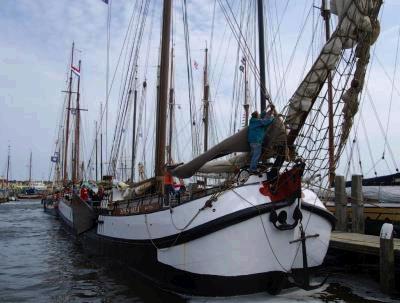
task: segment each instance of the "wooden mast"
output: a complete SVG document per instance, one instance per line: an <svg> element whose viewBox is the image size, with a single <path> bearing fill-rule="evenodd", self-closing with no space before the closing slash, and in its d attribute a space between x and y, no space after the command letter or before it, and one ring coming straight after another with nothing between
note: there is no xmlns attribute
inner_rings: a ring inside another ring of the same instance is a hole
<svg viewBox="0 0 400 303"><path fill-rule="evenodd" d="M75 158L74 165L74 169L73 182L74 184L78 182L79 178L79 169L80 159L79 155L80 145L80 96L80 76L78 76L77 93L76 103L76 107L75 112L76 112L75 127L75 140L74 160ZM79 60L78 66L79 72L81 69L81 60Z"/></svg>
<svg viewBox="0 0 400 303"><path fill-rule="evenodd" d="M98 140L97 125L97 121L95 121L95 177L96 183L98 180Z"/></svg>
<svg viewBox="0 0 400 303"><path fill-rule="evenodd" d="M204 151L205 153L208 149L208 135L209 115L209 93L208 72L208 50L206 47L205 52L205 61L203 79L203 94L204 110L203 114L204 130Z"/></svg>
<svg viewBox="0 0 400 303"><path fill-rule="evenodd" d="M166 131L166 116L168 99L169 57L170 34L171 24L171 14L172 0L164 0L163 7L163 18L162 31L161 50L160 73L160 88L159 99L157 103L156 130L155 164L155 174L159 192L163 192L163 182L165 159Z"/></svg>
<svg viewBox="0 0 400 303"><path fill-rule="evenodd" d="M168 147L168 158L167 162L171 165L173 160L172 157L172 145L173 129L173 125L174 105L174 86L172 82L173 77L174 59L174 49L172 46L171 51L171 60L170 75L171 83L169 91L169 115L168 113L169 119L169 126Z"/></svg>
<svg viewBox="0 0 400 303"><path fill-rule="evenodd" d="M68 98L67 115L65 129L65 138L64 161L63 178L63 182L65 186L67 182L67 166L68 154L69 134L69 130L70 114L72 91L72 69L74 53L74 42L72 43L71 60L70 72L69 83Z"/></svg>
<svg viewBox="0 0 400 303"><path fill-rule="evenodd" d="M203 114L204 134L203 150L205 153L208 149L208 140L209 118L209 93L208 72L208 49L206 46L205 51L205 61L203 73L203 104L204 102L203 109ZM204 178L204 188L206 188L207 182L207 178Z"/></svg>
<svg viewBox="0 0 400 303"><path fill-rule="evenodd" d="M248 126L249 114L248 90L247 65L247 61L245 57L242 58L242 59L244 78L245 85L244 92L244 106L243 104L244 110L244 127Z"/></svg>
<svg viewBox="0 0 400 303"><path fill-rule="evenodd" d="M135 174L134 169L135 171L135 162L136 156L135 152L136 132L136 126L137 106L137 78L136 76L134 84L135 86L134 92L134 96L133 117L133 121L132 138L132 142L131 161L131 175L130 177L132 183L134 180Z"/></svg>
<svg viewBox="0 0 400 303"><path fill-rule="evenodd" d="M266 103L267 97L266 90L266 86L265 63L265 59L264 36L264 28L263 5L263 0L259 0L257 1L258 5L258 20L259 50L259 56L260 78L260 108L261 112L265 110L266 108Z"/></svg>
<svg viewBox="0 0 400 303"><path fill-rule="evenodd" d="M334 182L335 174L334 146L334 130L333 107L333 96L332 75L330 71L328 73L328 123L329 123L328 128L328 141L329 163L329 184L332 186ZM326 42L330 39L331 34L330 25L330 12L329 1L323 0L322 1L321 14L325 22L325 26Z"/></svg>
<svg viewBox="0 0 400 303"><path fill-rule="evenodd" d="M100 117L101 121L100 126L100 178L102 181L103 177L103 138L102 129L103 119L102 102L100 105Z"/></svg>

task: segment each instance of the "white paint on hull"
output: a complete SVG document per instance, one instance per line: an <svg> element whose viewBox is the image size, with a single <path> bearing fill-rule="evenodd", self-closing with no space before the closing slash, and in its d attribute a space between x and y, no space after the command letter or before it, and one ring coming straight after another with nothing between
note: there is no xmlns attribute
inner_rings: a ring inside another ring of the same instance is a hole
<svg viewBox="0 0 400 303"><path fill-rule="evenodd" d="M73 226L73 214L72 209L66 201L62 200L61 199L58 205L58 210L61 216L66 222L68 225Z"/></svg>
<svg viewBox="0 0 400 303"><path fill-rule="evenodd" d="M298 239L300 235L299 225L294 230L282 231L275 228L269 221L269 212L224 228L197 239L167 248L157 250L158 261L184 271L199 274L226 276L236 276L277 271L287 272L294 268L303 268L301 242L290 244L289 242ZM200 211L193 221L187 226L191 220L210 197L206 197L175 207L171 214L169 209L147 214L120 216L99 216L99 220L104 222L98 225L97 233L103 236L131 240L152 240L178 234L183 228L190 229L232 213L266 203L272 203L269 198L259 193L260 183L256 183L234 188L224 193L213 203L213 207ZM319 233L319 237L306 240L309 266L313 267L322 264L329 244L331 229L331 224L324 218L303 209L303 224L307 235ZM311 190L304 190L302 202L327 210L323 204ZM293 222L292 215L297 203L279 210L285 210L288 214L288 224Z"/></svg>
<svg viewBox="0 0 400 303"><path fill-rule="evenodd" d="M210 197L208 196L181 205L174 208L171 214L169 209L161 211L150 213L146 215L114 216L99 216L99 220L105 222L98 225L98 234L104 236L134 240L144 240L161 238L179 233L191 220ZM236 188L235 191L246 198L248 202L241 199L232 191L228 191L222 194L215 203L213 201L213 207L202 210L187 228L189 229L238 211L253 207L252 205L259 205L271 202L269 198L259 193L260 183Z"/></svg>
<svg viewBox="0 0 400 303"><path fill-rule="evenodd" d="M294 230L283 231L277 230L269 221L269 212L192 241L165 249L158 249L158 260L163 263L191 273L224 276L237 276L276 271L282 271L287 272L295 268L303 268L301 242L290 244L289 242L300 238L300 230L298 225ZM308 265L312 267L321 265L326 254L330 239L331 225L326 219L302 209L303 221L306 235L319 234L319 238L309 238L306 243L307 247ZM313 192L305 190L303 202L324 208L321 202ZM292 212L297 205L293 204L278 211L286 210L288 214L288 223L292 222Z"/></svg>

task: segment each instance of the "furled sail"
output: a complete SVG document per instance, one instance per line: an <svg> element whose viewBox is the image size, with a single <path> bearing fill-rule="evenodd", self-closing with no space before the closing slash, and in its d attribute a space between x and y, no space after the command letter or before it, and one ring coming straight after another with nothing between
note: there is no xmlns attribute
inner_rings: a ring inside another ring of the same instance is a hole
<svg viewBox="0 0 400 303"><path fill-rule="evenodd" d="M177 167L171 171L172 175L181 178L188 178L192 176L204 165L208 162L232 153L239 152L247 152L251 150L247 142L247 127L241 130L237 133L221 142L210 149L206 152L200 155L191 161L187 163Z"/></svg>
<svg viewBox="0 0 400 303"><path fill-rule="evenodd" d="M248 163L248 157L247 153L251 150L247 140L247 126L237 133L233 135L187 163L179 166L172 170L171 173L175 176L181 178L188 178L192 176L197 172L217 174L222 173L231 173L242 167ZM275 151L274 146L285 144L286 136L285 128L281 118L278 116L268 128L263 145L264 150L266 155L270 157L273 156ZM215 160L232 153L245 153L247 154L235 156L227 160Z"/></svg>

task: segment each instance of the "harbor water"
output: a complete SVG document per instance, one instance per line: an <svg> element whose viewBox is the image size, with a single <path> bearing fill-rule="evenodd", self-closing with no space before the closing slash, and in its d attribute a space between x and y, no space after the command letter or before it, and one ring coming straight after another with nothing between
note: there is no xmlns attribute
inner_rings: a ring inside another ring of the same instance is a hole
<svg viewBox="0 0 400 303"><path fill-rule="evenodd" d="M61 227L60 223L56 218L44 213L39 200L32 201L19 201L0 204L0 302L135 302L286 302L395 302L396 299L384 296L379 291L379 285L374 281L364 276L335 271L327 283L319 289L309 292L296 289L285 290L279 296L271 296L266 293L230 298L191 298L178 296L164 292L142 280L130 272L126 272L105 260L94 259L90 256L86 255L77 241Z"/></svg>

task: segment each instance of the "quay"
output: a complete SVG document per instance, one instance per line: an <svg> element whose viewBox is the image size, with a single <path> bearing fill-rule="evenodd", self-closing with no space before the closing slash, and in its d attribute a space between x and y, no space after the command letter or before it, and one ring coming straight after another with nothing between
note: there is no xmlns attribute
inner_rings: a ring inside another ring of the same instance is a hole
<svg viewBox="0 0 400 303"><path fill-rule="evenodd" d="M349 253L358 255L373 256L379 258L379 276L381 289L383 293L390 294L396 293L396 265L399 266L400 250L400 239L394 237L396 232L395 227L392 223L386 222L382 225L379 236L369 235L365 235L366 226L366 222L364 204L362 192L362 175L352 175L351 198L351 206L348 208L348 199L345 190L345 181L343 176L335 176L335 215L337 220L335 230L331 235L329 250Z"/></svg>
<svg viewBox="0 0 400 303"><path fill-rule="evenodd" d="M334 231L331 236L330 247L331 248L339 250L358 253L363 254L379 256L380 254L380 237L378 236L369 235L347 232L342 232ZM396 258L400 258L400 239L393 238L394 254Z"/></svg>

